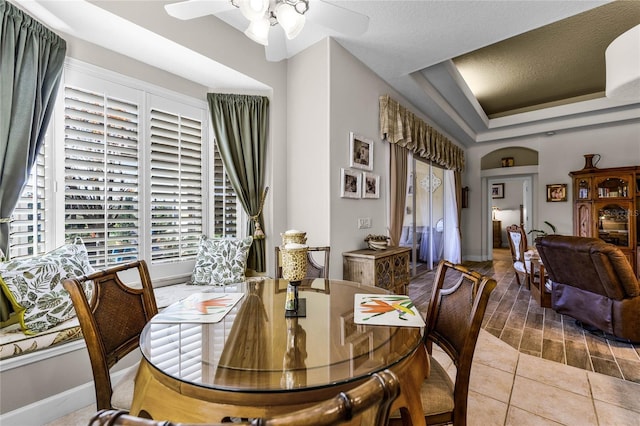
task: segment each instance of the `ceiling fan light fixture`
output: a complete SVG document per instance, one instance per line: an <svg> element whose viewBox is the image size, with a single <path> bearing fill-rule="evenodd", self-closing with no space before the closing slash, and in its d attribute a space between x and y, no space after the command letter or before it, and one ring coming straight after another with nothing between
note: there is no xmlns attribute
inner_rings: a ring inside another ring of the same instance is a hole
<svg viewBox="0 0 640 426"><path fill-rule="evenodd" d="M295 7L283 1L276 6L275 14L279 23L282 27L288 39L293 39L300 33L304 26L305 22L305 16L297 11Z"/></svg>
<svg viewBox="0 0 640 426"><path fill-rule="evenodd" d="M249 27L245 30L244 34L252 40L267 47L268 43L268 37L270 26L269 19L260 19L258 20L254 20L250 22Z"/></svg>
<svg viewBox="0 0 640 426"><path fill-rule="evenodd" d="M250 21L260 20L264 18L267 11L269 7L269 0L235 0L240 10L244 17Z"/></svg>
<svg viewBox="0 0 640 426"><path fill-rule="evenodd" d="M619 36L608 46L605 52L606 70L606 87L605 94L608 98L624 100L640 100L640 25L637 25Z"/></svg>

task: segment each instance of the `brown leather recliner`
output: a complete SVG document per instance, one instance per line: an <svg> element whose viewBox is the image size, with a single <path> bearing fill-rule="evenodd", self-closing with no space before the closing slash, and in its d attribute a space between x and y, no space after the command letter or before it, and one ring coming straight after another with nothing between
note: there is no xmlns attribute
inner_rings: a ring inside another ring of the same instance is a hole
<svg viewBox="0 0 640 426"><path fill-rule="evenodd" d="M559 313L568 315L586 324L622 339L628 339L634 342L640 342L640 284L628 260L620 249L599 239L558 235L550 235L536 239L536 246L547 273L552 282L552 308Z"/></svg>

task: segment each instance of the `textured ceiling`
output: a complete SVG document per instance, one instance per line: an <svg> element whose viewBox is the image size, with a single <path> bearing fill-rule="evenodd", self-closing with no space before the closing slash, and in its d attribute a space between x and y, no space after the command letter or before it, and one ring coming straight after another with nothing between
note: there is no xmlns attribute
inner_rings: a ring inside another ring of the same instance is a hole
<svg viewBox="0 0 640 426"><path fill-rule="evenodd" d="M640 17L638 2L630 1L616 1L579 14L454 58L453 62L487 115L491 118L562 104L604 96L605 84L605 50L612 41L628 29L638 24Z"/></svg>

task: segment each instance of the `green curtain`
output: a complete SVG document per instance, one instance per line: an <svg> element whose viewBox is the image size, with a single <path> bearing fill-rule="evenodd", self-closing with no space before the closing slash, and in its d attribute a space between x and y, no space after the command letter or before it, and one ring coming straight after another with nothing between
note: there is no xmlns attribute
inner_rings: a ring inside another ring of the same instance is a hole
<svg viewBox="0 0 640 426"><path fill-rule="evenodd" d="M0 30L0 249L8 255L9 219L23 189L44 139L45 134L51 115L61 77L66 51L66 42L37 21L16 7L4 0L0 0L1 25ZM9 312L7 300L0 293L0 317L2 321L8 320Z"/></svg>
<svg viewBox="0 0 640 426"><path fill-rule="evenodd" d="M231 183L244 209L249 217L247 228L250 235L254 235L254 240L247 259L247 267L259 272L266 271L265 244L264 238L255 238L256 221L263 229L262 209L263 197L265 193L264 184L264 176L267 132L269 115L269 101L266 97L245 95L209 93L207 96L217 145Z"/></svg>

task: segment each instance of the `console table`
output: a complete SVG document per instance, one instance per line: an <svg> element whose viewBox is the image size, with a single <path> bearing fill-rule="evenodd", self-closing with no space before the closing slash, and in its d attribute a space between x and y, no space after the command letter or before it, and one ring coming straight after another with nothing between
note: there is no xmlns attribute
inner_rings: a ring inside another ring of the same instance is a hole
<svg viewBox="0 0 640 426"><path fill-rule="evenodd" d="M369 285L380 287L398 294L406 294L406 287L409 283L410 279L410 260L409 258L411 250L409 247L390 247L383 250L362 249L343 253L343 279Z"/></svg>

